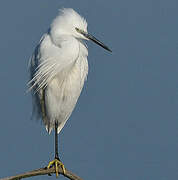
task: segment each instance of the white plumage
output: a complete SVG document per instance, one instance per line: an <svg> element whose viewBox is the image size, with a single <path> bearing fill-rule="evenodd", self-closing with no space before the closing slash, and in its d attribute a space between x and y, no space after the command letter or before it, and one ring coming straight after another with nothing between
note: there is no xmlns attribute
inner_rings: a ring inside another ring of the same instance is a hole
<svg viewBox="0 0 178 180"><path fill-rule="evenodd" d="M75 26L86 31L87 25L86 21L78 14L72 9L63 9L60 13L54 20L48 32L43 36L35 50L30 61L30 77L31 79L29 83L32 91L33 103L33 113L37 118L41 118L42 116L41 99L42 101L42 91L44 91L45 105L45 112L46 118L42 118L48 132L50 133L54 126L56 120L58 123L58 134L68 119L74 108L83 86L88 72L88 64L87 59L88 51L83 41L76 38L81 38L82 35L75 30Z"/></svg>
<svg viewBox="0 0 178 180"><path fill-rule="evenodd" d="M58 127L57 131L59 133L65 124L72 112L75 106L80 94L87 76L88 70L88 60L87 62L88 51L85 44L81 39L89 40L89 39L93 41L107 50L111 51L110 49L94 37L87 32L87 23L85 19L72 9L62 9L59 14L53 21L47 33L43 35L32 56L30 62L30 75L29 88L32 92L33 106L33 114L38 118L42 118L48 132L50 133L54 127L56 122L58 123Z"/></svg>

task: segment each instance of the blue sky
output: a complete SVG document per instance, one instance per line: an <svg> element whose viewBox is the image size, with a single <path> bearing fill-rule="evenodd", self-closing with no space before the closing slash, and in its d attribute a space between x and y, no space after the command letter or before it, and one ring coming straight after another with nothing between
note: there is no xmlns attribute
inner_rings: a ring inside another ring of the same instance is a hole
<svg viewBox="0 0 178 180"><path fill-rule="evenodd" d="M27 88L28 74L27 68L28 60L41 36L48 28L52 20L57 14L60 7L72 7L88 20L88 31L106 44L113 50L112 55L93 43L88 41L89 55L89 72L88 79L73 113L60 134L60 156L66 167L80 176L84 179L99 179L106 180L110 179L129 180L178 180L178 38L177 34L178 30L178 0L172 0L134 0L107 1L99 0L94 1L50 0L32 0L28 1L20 0L15 1L1 0L0 5L0 20L1 24L0 35L1 42L0 47L1 56L0 77L1 86L0 101L1 124L0 129L0 177L8 176L45 166L54 158L54 138L53 133L49 136L41 122L30 119L32 107L30 94L26 93ZM32 179L57 179L54 177L43 176L45 177L35 177Z"/></svg>

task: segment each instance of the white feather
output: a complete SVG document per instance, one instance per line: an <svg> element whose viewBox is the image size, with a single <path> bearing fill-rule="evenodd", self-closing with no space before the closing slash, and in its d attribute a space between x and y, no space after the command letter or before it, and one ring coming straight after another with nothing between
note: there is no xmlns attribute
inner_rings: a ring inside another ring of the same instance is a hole
<svg viewBox="0 0 178 180"><path fill-rule="evenodd" d="M74 10L70 9L63 9L60 13L54 20L48 32L43 36L35 50L30 61L30 79L29 83L30 87L29 89L32 91L33 103L33 109L34 115L38 118L42 118L42 112L40 103L42 98L42 91L46 92L45 93L45 113L47 118L42 120L44 123L49 134L54 127L55 121L59 122L58 123L58 133L59 133L68 119L72 112L75 106L84 84L84 80L86 79L88 71L88 63L87 61L88 51L85 45L80 38L85 39L81 34L77 33L76 27L81 29L87 32L87 24L85 20L78 14Z"/></svg>

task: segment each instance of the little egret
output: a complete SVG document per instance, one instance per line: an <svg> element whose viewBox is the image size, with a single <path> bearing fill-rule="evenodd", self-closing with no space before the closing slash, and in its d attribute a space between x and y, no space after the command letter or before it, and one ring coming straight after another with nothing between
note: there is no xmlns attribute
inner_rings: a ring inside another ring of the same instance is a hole
<svg viewBox="0 0 178 180"><path fill-rule="evenodd" d="M58 176L58 170L59 166L61 166L65 175L65 169L63 164L60 160L58 154L58 135L61 130L70 116L74 108L79 97L88 73L88 60L87 62L88 51L86 45L82 40L91 40L105 49L111 52L111 50L101 42L93 36L87 32L87 23L85 19L72 9L68 8L59 11L59 15L54 19L48 31L42 37L39 43L36 47L34 52L30 60L30 80L28 84L32 94L33 109L33 113L37 119L42 118L44 124L49 134L54 127L55 131L55 157L53 161L49 162L48 168L55 166L56 176Z"/></svg>

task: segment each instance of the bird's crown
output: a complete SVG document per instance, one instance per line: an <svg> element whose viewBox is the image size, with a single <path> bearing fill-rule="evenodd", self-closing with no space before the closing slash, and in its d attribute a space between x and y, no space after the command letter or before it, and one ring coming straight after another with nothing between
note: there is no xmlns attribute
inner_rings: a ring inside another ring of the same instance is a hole
<svg viewBox="0 0 178 180"><path fill-rule="evenodd" d="M51 33L56 36L63 35L73 35L73 36L78 38L82 38L81 34L76 30L76 28L81 30L87 32L87 24L86 20L77 13L77 12L70 8L65 8L61 10L59 10L59 14L53 21L50 28L51 29Z"/></svg>

